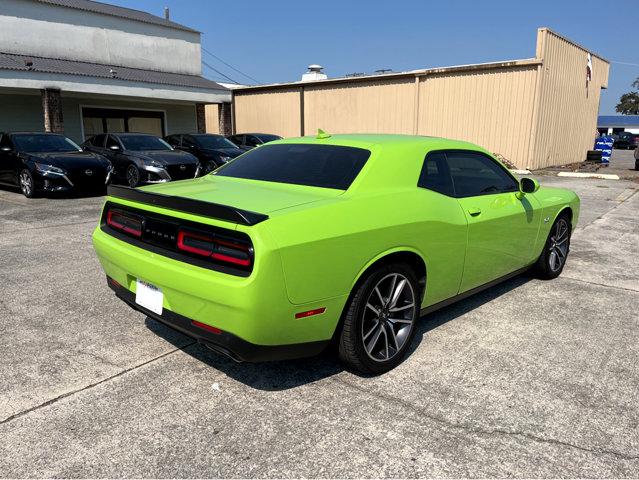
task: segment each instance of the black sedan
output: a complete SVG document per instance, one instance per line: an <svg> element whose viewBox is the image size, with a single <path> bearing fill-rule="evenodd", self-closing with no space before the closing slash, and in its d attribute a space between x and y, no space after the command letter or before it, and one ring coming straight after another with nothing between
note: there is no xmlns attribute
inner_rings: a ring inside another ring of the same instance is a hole
<svg viewBox="0 0 639 480"><path fill-rule="evenodd" d="M185 151L192 154L198 158L201 166L201 174L206 174L245 152L237 147L222 135L208 134L174 134L164 138L173 148Z"/></svg>
<svg viewBox="0 0 639 480"><path fill-rule="evenodd" d="M232 143L242 150L247 151L255 147L271 141L278 140L282 138L282 137L273 134L255 133L247 133L243 134L238 134L232 135L227 137Z"/></svg>
<svg viewBox="0 0 639 480"><path fill-rule="evenodd" d="M635 149L638 145L637 140L639 136L630 132L621 132L612 136L614 141L613 146L614 149Z"/></svg>
<svg viewBox="0 0 639 480"><path fill-rule="evenodd" d="M111 177L112 167L110 163L105 157L95 153L85 152L71 140L62 135L50 133L16 133L0 133L0 183L12 186L19 186L24 195L30 198L41 192L99 191L104 189Z"/></svg>
<svg viewBox="0 0 639 480"><path fill-rule="evenodd" d="M199 175L200 166L196 157L184 151L175 150L162 139L149 134L129 133L112 133L95 135L84 142L82 146L85 150L101 154L107 157L114 167L114 181L122 182L131 187L136 187L142 184L157 183L193 178Z"/></svg>

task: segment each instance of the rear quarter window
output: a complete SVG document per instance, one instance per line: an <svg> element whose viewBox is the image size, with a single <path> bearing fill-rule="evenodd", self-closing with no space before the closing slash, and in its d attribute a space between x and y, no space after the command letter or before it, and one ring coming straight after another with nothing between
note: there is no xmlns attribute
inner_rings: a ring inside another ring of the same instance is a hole
<svg viewBox="0 0 639 480"><path fill-rule="evenodd" d="M309 144L281 144L261 146L244 154L216 171L215 175L273 182L311 186L344 190L348 189L367 161L371 152L365 149L345 146Z"/></svg>

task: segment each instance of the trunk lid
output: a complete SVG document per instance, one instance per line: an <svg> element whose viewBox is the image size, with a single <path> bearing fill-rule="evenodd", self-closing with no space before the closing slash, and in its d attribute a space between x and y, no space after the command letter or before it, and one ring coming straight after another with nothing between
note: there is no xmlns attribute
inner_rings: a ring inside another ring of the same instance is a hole
<svg viewBox="0 0 639 480"><path fill-rule="evenodd" d="M198 179L166 183L143 187L144 191L185 198L228 206L263 214L267 214L280 210L336 197L344 193L342 190L267 182L229 177L217 177L213 174Z"/></svg>

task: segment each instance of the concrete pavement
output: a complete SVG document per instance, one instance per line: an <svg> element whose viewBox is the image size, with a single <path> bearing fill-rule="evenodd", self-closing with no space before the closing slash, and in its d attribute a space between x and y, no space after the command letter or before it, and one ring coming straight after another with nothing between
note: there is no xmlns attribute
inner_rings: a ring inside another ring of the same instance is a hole
<svg viewBox="0 0 639 480"><path fill-rule="evenodd" d="M0 427L0 477L211 477L215 476L316 477L514 476L519 477L638 477L639 467L639 258L638 185L632 182L542 177L541 183L572 188L582 197L582 214L566 269L560 278L546 283L523 275L422 319L410 357L391 373L375 378L360 377L344 370L330 355L297 361L266 364L236 364L205 349L123 305L110 292L89 243L97 218L102 199L26 199L12 191L0 190Z"/></svg>

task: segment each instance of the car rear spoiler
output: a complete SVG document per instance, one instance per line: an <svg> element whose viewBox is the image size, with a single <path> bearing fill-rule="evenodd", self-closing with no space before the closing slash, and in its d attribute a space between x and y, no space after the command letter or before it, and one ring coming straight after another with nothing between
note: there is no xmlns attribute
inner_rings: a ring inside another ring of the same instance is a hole
<svg viewBox="0 0 639 480"><path fill-rule="evenodd" d="M109 185L107 191L108 196L121 199L133 201L144 204L156 206L173 210L231 222L249 226L259 223L269 218L268 215L244 210L229 206L192 199L149 192L129 187Z"/></svg>

